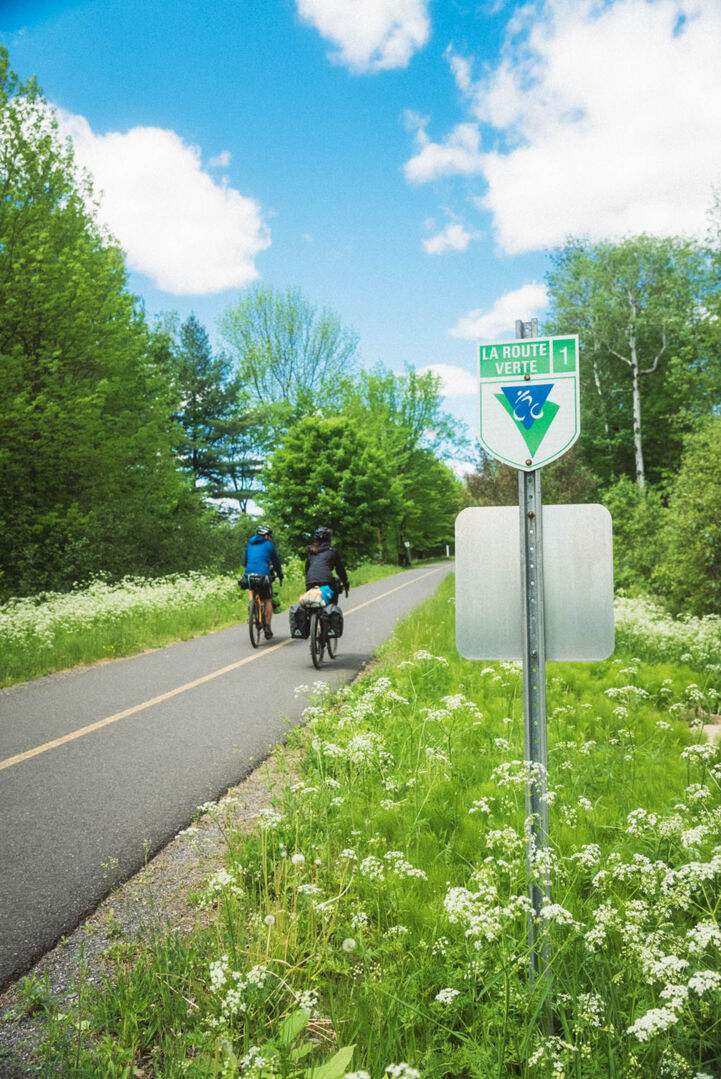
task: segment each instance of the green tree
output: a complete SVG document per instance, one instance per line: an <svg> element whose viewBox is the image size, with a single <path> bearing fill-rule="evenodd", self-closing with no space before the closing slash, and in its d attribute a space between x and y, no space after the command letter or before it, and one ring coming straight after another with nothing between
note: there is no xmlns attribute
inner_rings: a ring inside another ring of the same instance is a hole
<svg viewBox="0 0 721 1079"><path fill-rule="evenodd" d="M237 387L231 380L230 364L222 354L214 358L207 332L193 314L180 327L178 346L171 352L175 390L179 399L179 406L173 418L178 422L180 438L174 450L196 486L210 484L212 489L218 476L223 473L224 437L237 393Z"/></svg>
<svg viewBox="0 0 721 1079"><path fill-rule="evenodd" d="M397 528L401 543L408 541L413 557L426 557L443 554L445 546L454 542L456 516L462 507L462 483L458 480L449 466L440 460L429 449L418 449L410 453L402 479L403 498L401 515Z"/></svg>
<svg viewBox="0 0 721 1079"><path fill-rule="evenodd" d="M416 556L423 556L442 552L444 545L452 541L455 517L460 507L461 485L440 458L466 454L467 448L466 430L443 410L439 378L431 372L419 373L410 367L404 374L397 374L379 366L371 371L363 371L355 378L346 378L339 386L338 408L368 435L395 474L397 485L396 513L387 515L381 527L382 548L386 558L395 562L402 554L407 540Z"/></svg>
<svg viewBox="0 0 721 1079"><path fill-rule="evenodd" d="M575 446L560 458L543 468L542 477L542 495L544 504L572 504L587 503L595 500L597 492L597 481L587 466L581 461L579 449ZM464 479L464 504L470 506L510 506L518 504L518 470L491 458L479 448L478 460L474 469Z"/></svg>
<svg viewBox="0 0 721 1079"><path fill-rule="evenodd" d="M283 293L258 284L225 313L221 321L221 331L234 359L241 382L252 403L261 407L272 424L280 430L302 415L321 409L334 394L336 383L356 364L357 334L344 328L335 314L327 309L320 311L305 298L298 289L292 288Z"/></svg>
<svg viewBox="0 0 721 1079"><path fill-rule="evenodd" d="M716 415L707 419L700 429L688 436L676 478L670 492L664 532L664 557L654 577L657 588L675 612L685 611L700 615L721 612L721 477L718 466L721 453L721 416Z"/></svg>
<svg viewBox="0 0 721 1079"><path fill-rule="evenodd" d="M316 526L323 525L330 527L336 536L345 561L350 565L375 556L378 532L389 518L397 515L398 487L392 465L350 418L342 417L306 417L289 428L282 443L270 458L264 491L260 501L268 519L282 527L291 547L302 554Z"/></svg>
<svg viewBox="0 0 721 1079"><path fill-rule="evenodd" d="M179 521L193 511L185 505L186 485L175 469L170 447L170 386L153 357L153 345L143 317L127 288L122 255L94 223L90 182L77 173L70 147L59 140L55 118L33 79L22 83L10 68L6 49L0 51L0 276L3 298L0 310L0 360L4 374L0 386L0 568L4 593L67 583L100 569L116 572L164 566L177 543Z"/></svg>
<svg viewBox="0 0 721 1079"><path fill-rule="evenodd" d="M614 582L617 588L647 592L653 589L655 577L663 552L662 536L665 518L665 507L659 490L648 485L643 490L627 477L623 476L603 492L603 503L611 514L613 523Z"/></svg>
<svg viewBox="0 0 721 1079"><path fill-rule="evenodd" d="M248 503L259 491L264 458L273 442L273 431L259 408L253 406L225 354L214 356L206 330L192 314L180 328L176 313L164 313L156 322L156 334L162 343L163 365L173 384L176 400L173 417L177 424L174 451L194 483L196 492L212 502L222 515L227 501L236 502L241 513L246 513Z"/></svg>
<svg viewBox="0 0 721 1079"><path fill-rule="evenodd" d="M647 480L658 482L675 467L685 432L707 412L718 393L719 375L715 354L719 342L717 321L709 318L707 304L710 283L708 250L689 240L641 235L616 244L573 241L555 254L549 278L550 312L544 328L547 333L579 333L581 349L582 450L594 473L605 483L626 474L642 488Z"/></svg>

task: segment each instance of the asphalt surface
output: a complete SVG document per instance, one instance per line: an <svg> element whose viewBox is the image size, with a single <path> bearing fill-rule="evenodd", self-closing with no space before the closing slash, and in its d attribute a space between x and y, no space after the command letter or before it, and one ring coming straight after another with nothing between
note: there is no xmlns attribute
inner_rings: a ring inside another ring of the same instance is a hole
<svg viewBox="0 0 721 1079"><path fill-rule="evenodd" d="M355 589L342 601L346 627L335 659L314 670L307 641L290 640L287 611L273 617L274 639L252 649L246 624L140 655L45 677L0 692L0 991L24 973L64 935L74 929L120 881L128 878L193 819L197 806L216 799L250 772L300 719L308 699L295 689L321 679L335 686L353 678L403 617L434 592L453 565L446 563L414 569Z"/></svg>

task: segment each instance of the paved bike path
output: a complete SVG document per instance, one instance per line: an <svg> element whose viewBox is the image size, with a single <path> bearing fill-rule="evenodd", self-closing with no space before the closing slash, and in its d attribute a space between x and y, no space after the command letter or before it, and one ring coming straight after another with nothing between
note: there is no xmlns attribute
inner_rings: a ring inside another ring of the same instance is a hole
<svg viewBox="0 0 721 1079"><path fill-rule="evenodd" d="M311 663L308 642L289 639L287 611L273 617L275 638L253 650L245 624L141 655L42 678L0 692L0 989L25 971L60 938L92 911L113 885L134 872L191 820L198 805L214 799L242 779L298 721L308 701L295 689L321 678L335 686L352 678L392 632L397 621L433 593L453 564L444 563L408 571L355 589L342 601L346 625L337 656L316 672Z"/></svg>

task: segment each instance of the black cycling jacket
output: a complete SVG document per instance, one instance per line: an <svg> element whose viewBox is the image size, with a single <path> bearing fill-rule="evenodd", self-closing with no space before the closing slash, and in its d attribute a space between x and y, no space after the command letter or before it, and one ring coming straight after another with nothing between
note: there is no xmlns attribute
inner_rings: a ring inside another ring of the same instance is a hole
<svg viewBox="0 0 721 1079"><path fill-rule="evenodd" d="M320 547L317 554L308 556L305 565L306 589L316 585L332 585L334 581L333 569L335 570L344 589L348 587L348 580L346 571L336 549L329 545Z"/></svg>

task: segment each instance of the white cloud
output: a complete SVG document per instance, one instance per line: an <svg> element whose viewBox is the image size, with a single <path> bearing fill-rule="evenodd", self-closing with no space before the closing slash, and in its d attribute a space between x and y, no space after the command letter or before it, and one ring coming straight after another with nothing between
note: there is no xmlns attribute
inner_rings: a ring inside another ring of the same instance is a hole
<svg viewBox="0 0 721 1079"><path fill-rule="evenodd" d="M427 11L429 0L297 0L298 13L303 20L313 25L323 37L333 43L337 50L330 54L333 60L348 67L353 73L366 73L405 67L414 53L425 45L430 35L430 22Z"/></svg>
<svg viewBox="0 0 721 1079"><path fill-rule="evenodd" d="M481 174L487 186L479 204L491 214L499 247L509 255L560 244L569 234L611 239L644 231L659 235L704 234L713 190L721 175L721 64L717 61L721 33L721 4L716 0L619 0L600 4L592 0L538 0L519 9L510 21L502 59L492 72L474 83L470 60L447 52L457 85L466 100L472 120L454 128L445 143L424 145L405 165L410 182L422 182L440 174ZM439 153L462 130L471 158ZM483 135L484 146L493 137L494 150L480 152L480 131L495 128L494 136Z"/></svg>
<svg viewBox="0 0 721 1079"><path fill-rule="evenodd" d="M536 283L532 283L504 294L497 299L491 309L487 311L480 309L472 311L460 320L450 332L454 337L489 342L495 340L511 339L515 332L515 320L520 319L527 321L539 316L548 305L548 297L545 287Z"/></svg>
<svg viewBox="0 0 721 1079"><path fill-rule="evenodd" d="M96 194L100 196L100 218L125 250L129 269L148 276L159 289L179 296L209 294L244 286L258 277L254 261L256 256L270 245L270 237L259 204L225 184L218 184L202 169L199 149L186 144L174 131L140 126L122 134L95 135L85 118L58 111L61 133L72 138L77 162L93 176Z"/></svg>
<svg viewBox="0 0 721 1079"><path fill-rule="evenodd" d="M484 158L480 151L480 135L478 127L475 123L461 123L454 128L443 142L437 143L430 141L424 129L420 128L416 134L416 144L419 151L403 166L406 177L410 183L421 183L430 181L443 176L459 174L468 175L478 175L482 173L484 165Z"/></svg>
<svg viewBox="0 0 721 1079"><path fill-rule="evenodd" d="M423 240L423 247L427 253L435 255L443 254L452 251L460 252L465 251L474 235L465 229L461 223L451 222L435 235Z"/></svg>
<svg viewBox="0 0 721 1079"><path fill-rule="evenodd" d="M224 150L208 161L208 168L227 168L230 164L232 157L230 151Z"/></svg>
<svg viewBox="0 0 721 1079"><path fill-rule="evenodd" d="M477 377L457 366L448 364L434 364L419 369L419 374L425 373L429 371L440 377L440 391L443 396L452 397L477 396L479 391Z"/></svg>

